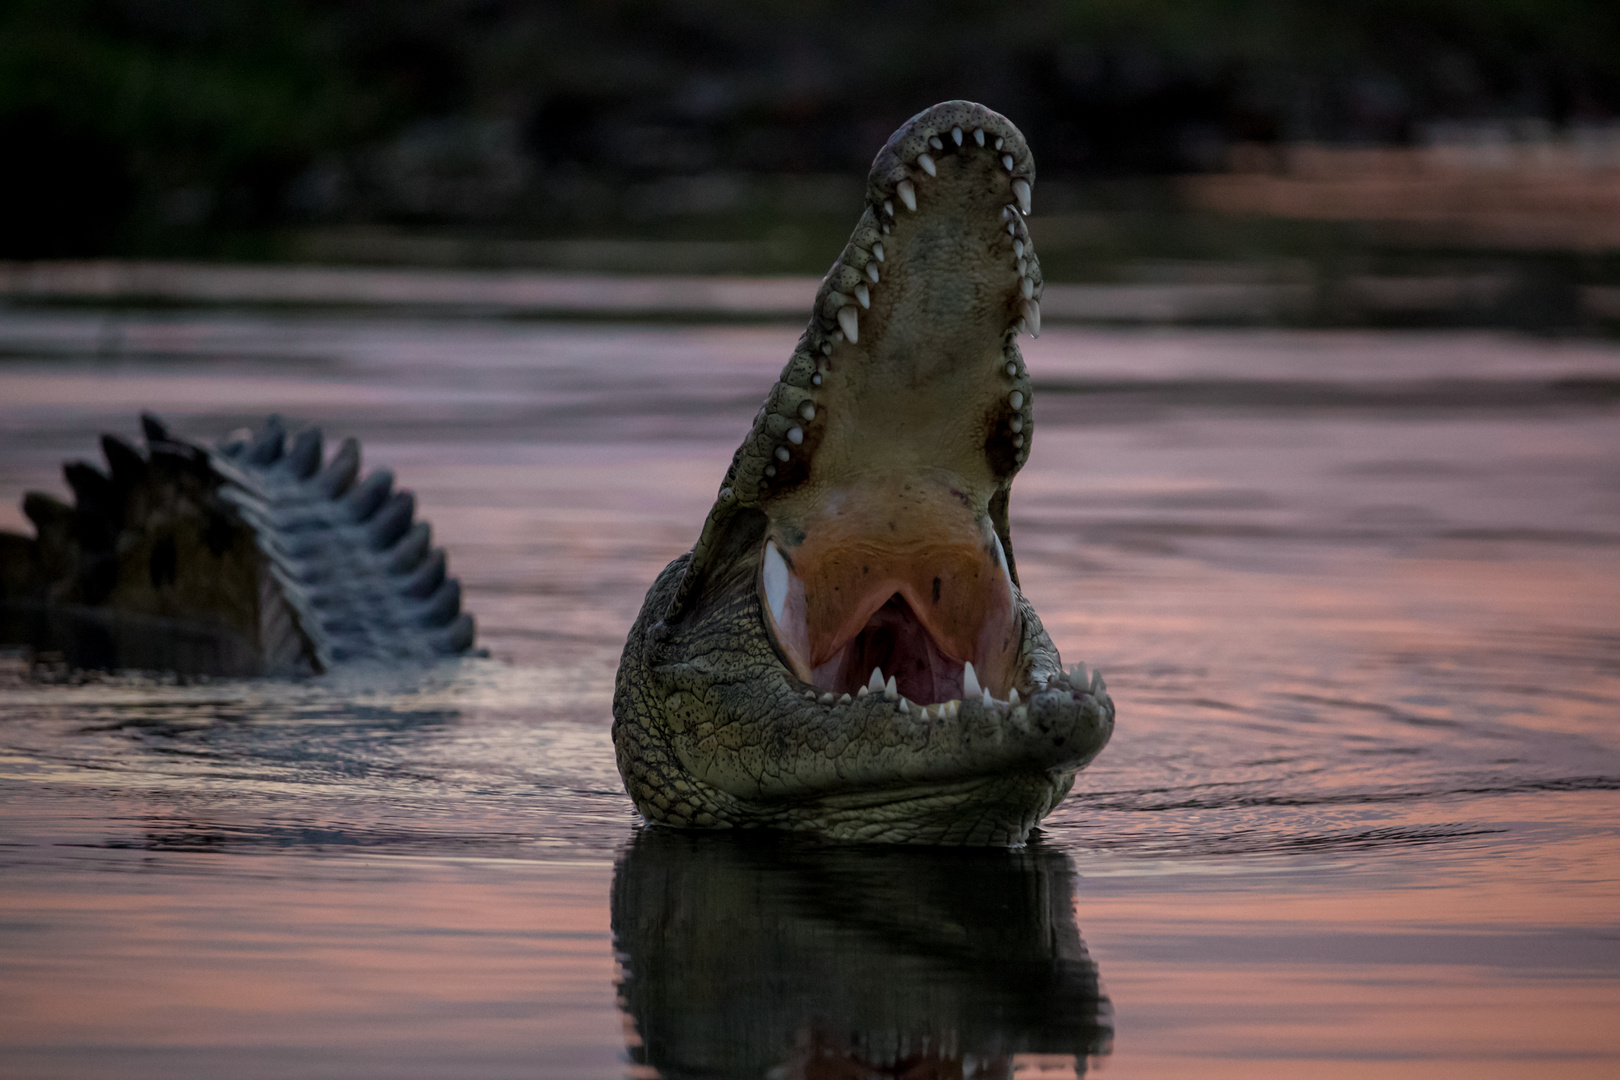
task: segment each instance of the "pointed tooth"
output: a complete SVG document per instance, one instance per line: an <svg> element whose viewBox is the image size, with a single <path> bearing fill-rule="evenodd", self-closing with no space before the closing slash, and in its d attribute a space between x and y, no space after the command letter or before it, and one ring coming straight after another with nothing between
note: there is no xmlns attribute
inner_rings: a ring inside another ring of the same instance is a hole
<svg viewBox="0 0 1620 1080"><path fill-rule="evenodd" d="M838 704L843 705L850 704L853 699L851 695L846 692L838 699Z"/></svg>
<svg viewBox="0 0 1620 1080"><path fill-rule="evenodd" d="M1081 688L1086 688L1089 684L1089 676L1087 666L1083 661L1070 667L1068 674L1070 683Z"/></svg>
<svg viewBox="0 0 1620 1080"><path fill-rule="evenodd" d="M885 261L884 249L881 242L875 242L872 247L873 253L877 261L881 262Z"/></svg>
<svg viewBox="0 0 1620 1080"><path fill-rule="evenodd" d="M845 306L838 309L837 316L838 321L848 341L852 343L858 342L858 316L854 306Z"/></svg>
<svg viewBox="0 0 1620 1080"><path fill-rule="evenodd" d="M883 690L886 700L893 701L897 699L898 695L896 680L895 676L891 674L885 684Z"/></svg>
<svg viewBox="0 0 1620 1080"><path fill-rule="evenodd" d="M802 445L804 436L802 427L796 425L790 428L786 434L787 440L795 445Z"/></svg>
<svg viewBox="0 0 1620 1080"><path fill-rule="evenodd" d="M884 690L885 682L880 667L874 667L867 685L868 689L874 692Z"/></svg>
<svg viewBox="0 0 1620 1080"><path fill-rule="evenodd" d="M900 712L909 714L909 703L903 696L899 700L898 708Z"/></svg>
<svg viewBox="0 0 1620 1080"><path fill-rule="evenodd" d="M870 309L870 293L866 284L862 283L856 285L854 292L856 298L863 309Z"/></svg>
<svg viewBox="0 0 1620 1080"><path fill-rule="evenodd" d="M1092 673L1090 689L1094 697L1095 696L1106 694L1106 686L1101 671L1097 670Z"/></svg>
<svg viewBox="0 0 1620 1080"><path fill-rule="evenodd" d="M886 214L890 217L894 217L894 210L892 200L884 200L883 206Z"/></svg>
<svg viewBox="0 0 1620 1080"><path fill-rule="evenodd" d="M929 136L928 143L936 150L943 150L943 143L937 135Z"/></svg>
<svg viewBox="0 0 1620 1080"><path fill-rule="evenodd" d="M1009 706L1016 707L1020 704L1020 696L1017 688L1010 689L1008 701Z"/></svg>
<svg viewBox="0 0 1620 1080"><path fill-rule="evenodd" d="M1003 155L1001 160L1005 168L1010 172L1014 167L1014 160L1011 155Z"/></svg>
<svg viewBox="0 0 1620 1080"><path fill-rule="evenodd" d="M788 591L790 572L773 539L768 541L765 549L763 576L767 602L773 618L780 624Z"/></svg>
<svg viewBox="0 0 1620 1080"><path fill-rule="evenodd" d="M871 692L868 686L863 685L857 689L855 697L858 699L867 695Z"/></svg>
<svg viewBox="0 0 1620 1080"><path fill-rule="evenodd" d="M995 703L987 688L983 688L981 703L987 709L992 707Z"/></svg>
<svg viewBox="0 0 1620 1080"><path fill-rule="evenodd" d="M1020 178L1013 181L1012 188L1018 199L1022 211L1026 216L1031 212L1032 194L1030 186L1027 180Z"/></svg>
<svg viewBox="0 0 1620 1080"><path fill-rule="evenodd" d="M896 193L909 211L915 212L917 207L914 184L908 179L900 181L897 185Z"/></svg>
<svg viewBox="0 0 1620 1080"><path fill-rule="evenodd" d="M879 273L876 261L868 263L865 268L865 273L871 282L876 283L879 281Z"/></svg>
<svg viewBox="0 0 1620 1080"><path fill-rule="evenodd" d="M818 700L821 705L831 705L835 700L834 695L830 692L824 692Z"/></svg>
<svg viewBox="0 0 1620 1080"><path fill-rule="evenodd" d="M1024 244L1022 239L1014 237L1013 245L1015 258L1022 259L1024 255Z"/></svg>
<svg viewBox="0 0 1620 1080"><path fill-rule="evenodd" d="M810 700L814 701L816 698L816 694L814 690L806 690L804 696Z"/></svg>
<svg viewBox="0 0 1620 1080"><path fill-rule="evenodd" d="M1022 409L1024 402L1024 394L1019 390L1014 390L1008 396L1008 402L1011 408L1015 410Z"/></svg>
<svg viewBox="0 0 1620 1080"><path fill-rule="evenodd" d="M920 167L930 176L937 176L937 167L931 155L925 152L919 155L917 160Z"/></svg>
<svg viewBox="0 0 1620 1080"><path fill-rule="evenodd" d="M1039 338L1041 330L1041 314L1039 301L1032 299L1026 299L1022 306L1024 319L1027 325L1032 338Z"/></svg>
<svg viewBox="0 0 1620 1080"><path fill-rule="evenodd" d="M1002 137L996 137L994 141L994 149L999 151L1003 148L1004 140Z"/></svg>
<svg viewBox="0 0 1620 1080"><path fill-rule="evenodd" d="M1027 276L1027 260L1021 258L1016 261L1015 268L1016 274L1021 278Z"/></svg>
<svg viewBox="0 0 1620 1080"><path fill-rule="evenodd" d="M1025 276L1020 278L1020 290L1025 300L1032 300L1034 291L1034 281L1030 278Z"/></svg>
<svg viewBox="0 0 1620 1080"><path fill-rule="evenodd" d="M982 147L986 145L986 138L985 133L982 128L974 131L973 136L977 144Z"/></svg>
<svg viewBox="0 0 1620 1080"><path fill-rule="evenodd" d="M816 413L815 407L812 402L806 401L800 405L799 414L802 419L808 422L814 420ZM814 377L812 382L817 382Z"/></svg>
<svg viewBox="0 0 1620 1080"><path fill-rule="evenodd" d="M959 146L963 145L964 137L963 133L960 127L953 127L951 131L952 138L955 145Z"/></svg>
<svg viewBox="0 0 1620 1080"><path fill-rule="evenodd" d="M964 697L980 694L981 686L977 678L976 673L971 661L967 661L964 666L963 682L964 690Z"/></svg>

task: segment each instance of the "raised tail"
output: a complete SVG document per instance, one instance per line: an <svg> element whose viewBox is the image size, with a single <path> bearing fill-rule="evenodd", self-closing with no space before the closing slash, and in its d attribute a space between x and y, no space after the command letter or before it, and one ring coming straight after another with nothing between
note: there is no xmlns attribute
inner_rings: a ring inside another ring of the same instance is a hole
<svg viewBox="0 0 1620 1080"><path fill-rule="evenodd" d="M38 532L34 538L0 532L0 642L59 652L74 666L238 675L311 674L351 661L418 664L471 651L476 631L441 549L432 548L428 523L414 521L414 496L394 489L392 473L382 470L360 479L360 445L351 437L326 461L318 428L290 433L275 415L250 436L207 448L180 438L150 414L142 416L145 450L109 434L101 438L107 469L76 461L63 467L75 504L30 491L22 506Z"/></svg>

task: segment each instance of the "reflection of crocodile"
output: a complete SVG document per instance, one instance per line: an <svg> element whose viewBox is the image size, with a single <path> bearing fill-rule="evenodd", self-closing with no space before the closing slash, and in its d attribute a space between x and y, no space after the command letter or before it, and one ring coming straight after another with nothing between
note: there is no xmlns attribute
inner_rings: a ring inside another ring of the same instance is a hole
<svg viewBox="0 0 1620 1080"><path fill-rule="evenodd" d="M613 943L623 962L621 1001L640 1039L631 1056L666 1077L781 1076L1008 1076L1014 1053L1073 1054L1083 1072L1086 1056L1106 1053L1111 1037L1107 1004L1074 922L1071 866L1064 856L1035 844L1018 851L937 852L925 849L826 844L796 839L772 840L653 829L639 833L617 867L612 894Z"/></svg>
<svg viewBox="0 0 1620 1080"><path fill-rule="evenodd" d="M878 153L868 180L866 211L818 294L809 326L734 459L694 550L673 562L654 583L626 644L615 693L615 745L627 789L647 819L685 826L776 826L856 839L956 843L1017 844L1064 795L1111 734L1114 708L1100 681L1069 674L1018 585L1008 522L1009 485L1031 449L1031 385L1014 335L1039 332L1042 277L1025 227L1035 166L1022 136L1007 119L974 103L948 101L910 119Z"/></svg>
<svg viewBox="0 0 1620 1080"><path fill-rule="evenodd" d="M291 437L275 416L253 435L209 449L181 440L151 416L144 417L145 453L113 435L102 439L108 470L77 461L63 470L77 500L73 507L41 493L29 493L23 507L37 527L37 539L0 532L0 640L61 652L79 667L160 669L226 675L295 674L325 670L342 660L421 661L468 651L475 637L472 618L460 612L460 589L423 522L413 524L414 498L407 492L391 492L392 475L382 470L359 481L359 447L351 438L323 465L321 434L312 428Z"/></svg>

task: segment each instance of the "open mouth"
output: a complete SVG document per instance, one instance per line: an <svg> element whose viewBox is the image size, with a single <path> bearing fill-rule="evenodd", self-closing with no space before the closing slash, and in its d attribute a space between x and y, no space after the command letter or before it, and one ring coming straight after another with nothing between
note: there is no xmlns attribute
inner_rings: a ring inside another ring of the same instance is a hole
<svg viewBox="0 0 1620 1080"><path fill-rule="evenodd" d="M925 705L984 695L1004 700L1015 687L1022 631L1016 597L1001 542L987 523L957 522L957 529L939 528L938 514L929 526L912 530L849 528L849 520L829 519L793 548L773 537L765 542L758 585L767 623L788 667L816 694L860 696L875 691Z"/></svg>

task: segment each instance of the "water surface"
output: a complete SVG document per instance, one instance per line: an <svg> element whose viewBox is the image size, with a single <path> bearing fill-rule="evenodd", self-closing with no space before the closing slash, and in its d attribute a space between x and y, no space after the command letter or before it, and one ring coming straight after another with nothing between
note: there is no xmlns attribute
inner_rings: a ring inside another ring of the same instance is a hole
<svg viewBox="0 0 1620 1080"><path fill-rule="evenodd" d="M1013 536L1023 583L1065 658L1103 668L1119 710L1115 739L1026 850L980 853L876 850L643 830L618 781L608 735L611 682L623 636L657 570L691 544L735 446L797 337L797 326L704 327L286 314L13 310L0 314L0 527L20 528L23 489L61 490L59 461L92 453L97 431L135 432L140 407L201 438L275 412L364 439L368 464L392 466L449 552L492 657L426 673L179 685L127 675L45 684L0 665L0 1075L38 1077L1065 1076L1101 1067L1128 1076L1614 1076L1620 1056L1620 348L1473 334L1050 330L1025 348L1036 383L1036 439L1013 501Z"/></svg>

